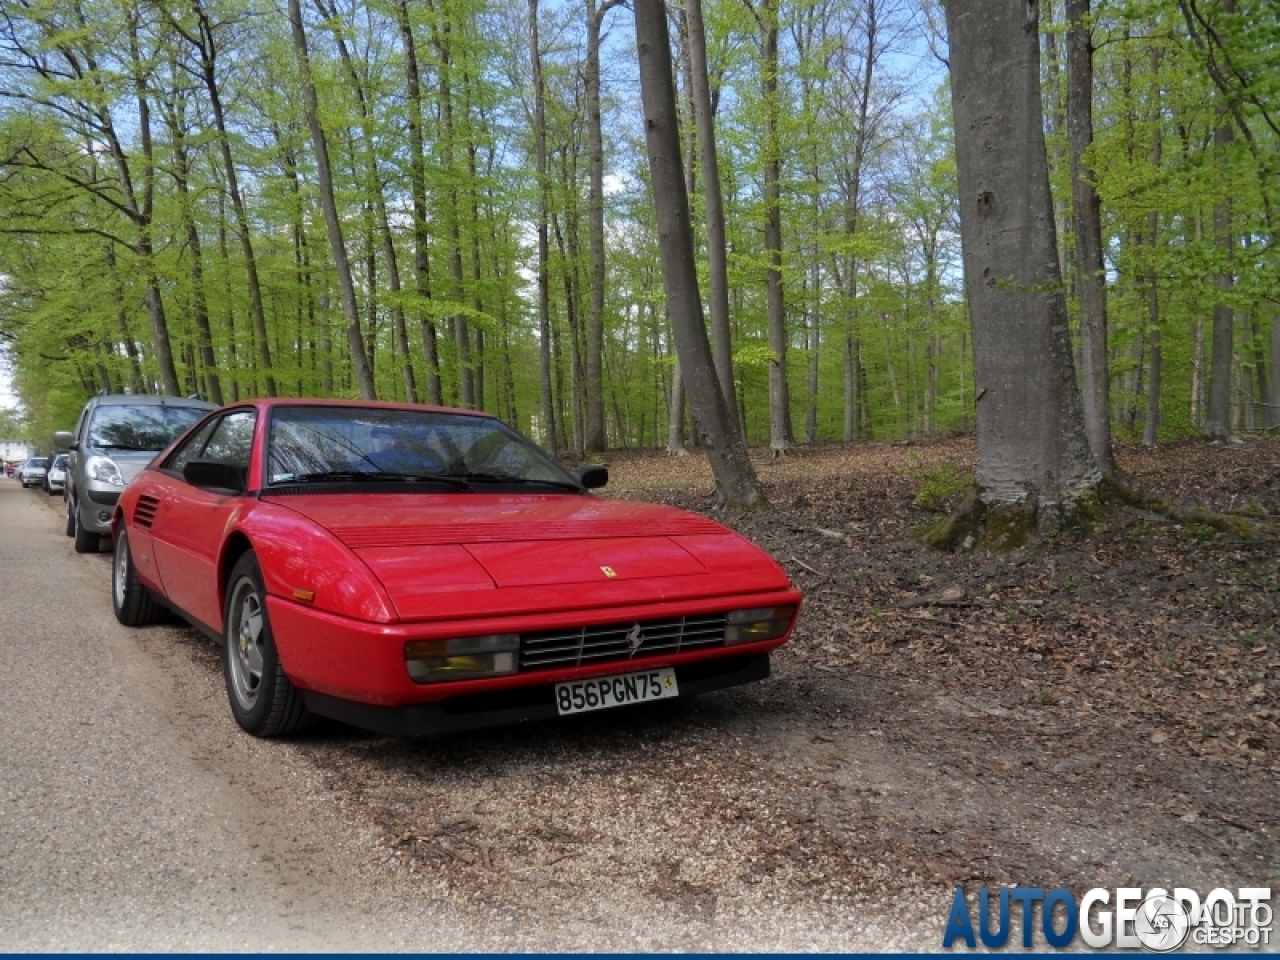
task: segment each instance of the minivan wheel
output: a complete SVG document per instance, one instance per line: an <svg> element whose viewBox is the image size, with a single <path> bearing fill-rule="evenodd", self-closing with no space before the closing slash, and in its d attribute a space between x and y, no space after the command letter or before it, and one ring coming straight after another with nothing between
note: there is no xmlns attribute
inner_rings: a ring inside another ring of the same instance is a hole
<svg viewBox="0 0 1280 960"><path fill-rule="evenodd" d="M72 512L76 509L70 498L64 492L64 503L66 508L65 515L65 536L70 537L75 536L75 520Z"/></svg>
<svg viewBox="0 0 1280 960"><path fill-rule="evenodd" d="M101 540L100 536L85 530L81 522L78 508L73 508L73 521L74 549L76 553L85 554L98 552Z"/></svg>

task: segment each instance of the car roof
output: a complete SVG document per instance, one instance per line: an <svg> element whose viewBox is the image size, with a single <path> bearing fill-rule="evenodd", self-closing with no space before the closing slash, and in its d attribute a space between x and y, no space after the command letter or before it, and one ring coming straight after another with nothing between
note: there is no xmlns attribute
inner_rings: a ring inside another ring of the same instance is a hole
<svg viewBox="0 0 1280 960"><path fill-rule="evenodd" d="M495 415L482 411L444 406L387 401L350 399L346 398L284 398L279 397L253 399L227 404L227 408L248 405L254 405L265 408L301 406L334 407L361 409L399 410L409 412L428 412L454 414L490 419L495 419Z"/></svg>
<svg viewBox="0 0 1280 960"><path fill-rule="evenodd" d="M218 409L218 405L213 403L195 398L158 395L136 394L109 394L92 397L89 403L97 406L108 405L156 405L182 407L191 407L210 410Z"/></svg>

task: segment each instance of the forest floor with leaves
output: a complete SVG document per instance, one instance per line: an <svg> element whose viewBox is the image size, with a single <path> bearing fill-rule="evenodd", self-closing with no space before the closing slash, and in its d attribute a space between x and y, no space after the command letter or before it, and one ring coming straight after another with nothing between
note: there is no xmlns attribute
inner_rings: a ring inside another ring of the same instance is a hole
<svg viewBox="0 0 1280 960"><path fill-rule="evenodd" d="M807 596L793 641L776 653L770 680L705 696L436 740L402 741L325 723L303 738L266 745L307 796L317 797L364 843L377 884L401 884L432 917L473 935L474 948L493 950L939 950L954 888L1003 885L1090 887L1280 887L1280 553L1276 544L1249 541L1120 506L1092 534L1069 533L1013 554L943 554L923 547L915 532L953 505L973 467L974 442L958 439L925 443L806 447L779 461L756 461L773 507L723 520L771 552ZM1118 450L1120 465L1142 489L1191 504L1280 515L1280 437L1219 446L1192 443ZM705 458L611 453L609 496L661 501L709 513L713 489ZM207 739L210 725L228 726L217 650L192 630L146 640L179 676L193 736ZM230 732L224 753L250 759L263 745Z"/></svg>

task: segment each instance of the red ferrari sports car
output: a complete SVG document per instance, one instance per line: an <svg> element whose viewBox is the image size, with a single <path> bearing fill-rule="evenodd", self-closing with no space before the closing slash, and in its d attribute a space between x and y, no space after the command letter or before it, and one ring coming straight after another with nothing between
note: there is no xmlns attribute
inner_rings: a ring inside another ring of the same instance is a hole
<svg viewBox="0 0 1280 960"><path fill-rule="evenodd" d="M275 399L232 404L205 417L126 486L113 515L113 607L125 625L143 625L170 608L220 642L231 710L244 731L260 737L287 735L318 714L393 735L418 736L564 715L710 691L767 677L770 651L789 639L802 596L775 562L742 537L705 518L667 507L606 499L588 493L608 481L604 467L586 467L571 473L497 418L470 411L386 403Z"/></svg>

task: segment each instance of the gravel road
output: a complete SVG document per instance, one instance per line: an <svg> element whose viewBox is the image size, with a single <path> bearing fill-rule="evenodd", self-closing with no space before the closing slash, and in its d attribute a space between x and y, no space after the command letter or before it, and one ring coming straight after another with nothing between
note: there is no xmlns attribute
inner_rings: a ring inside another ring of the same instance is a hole
<svg viewBox="0 0 1280 960"><path fill-rule="evenodd" d="M472 941L461 928L445 926L379 877L360 872L367 863L359 829L343 821L333 804L311 796L298 763L286 752L244 737L212 707L212 689L195 698L175 685L183 679L146 648L193 635L178 626L135 632L116 624L108 594L109 555L77 556L58 523L61 501L0 482L0 674L6 681L0 704L0 950L371 950L467 948Z"/></svg>

